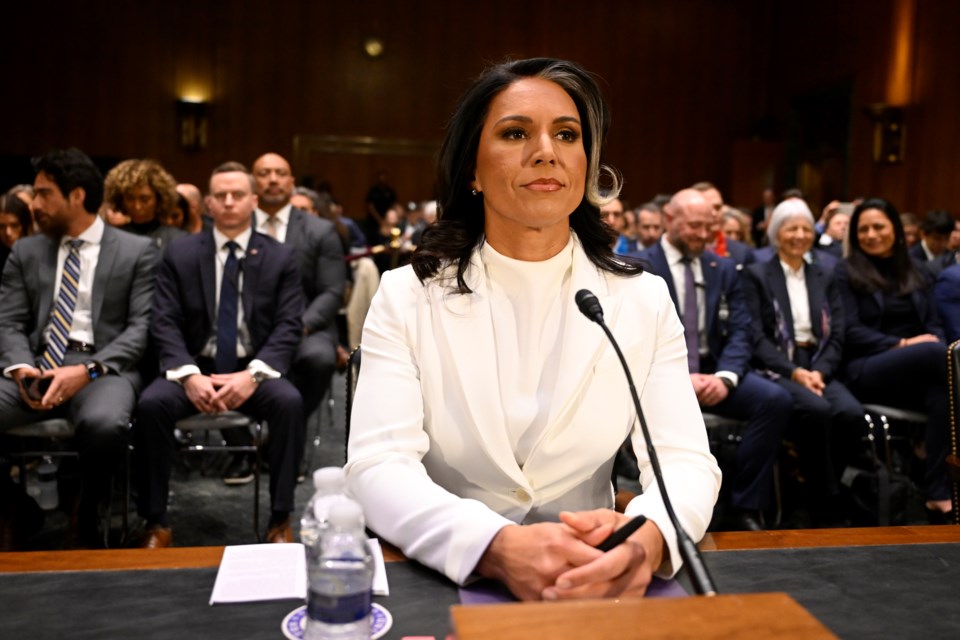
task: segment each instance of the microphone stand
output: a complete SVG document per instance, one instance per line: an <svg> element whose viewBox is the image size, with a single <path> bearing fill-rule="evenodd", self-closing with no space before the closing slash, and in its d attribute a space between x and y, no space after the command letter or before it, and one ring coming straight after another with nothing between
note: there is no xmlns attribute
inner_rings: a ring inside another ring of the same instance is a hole
<svg viewBox="0 0 960 640"><path fill-rule="evenodd" d="M587 318L595 322L601 327L613 346L626 376L637 415L646 444L646 449L651 463L661 496L671 522L676 532L679 551L695 590L699 595L713 596L717 594L716 588L699 551L693 541L680 524L668 495L655 449L653 444L629 367L616 340L603 318L603 311L599 301L593 293L585 289L579 291L575 298L579 309Z"/></svg>

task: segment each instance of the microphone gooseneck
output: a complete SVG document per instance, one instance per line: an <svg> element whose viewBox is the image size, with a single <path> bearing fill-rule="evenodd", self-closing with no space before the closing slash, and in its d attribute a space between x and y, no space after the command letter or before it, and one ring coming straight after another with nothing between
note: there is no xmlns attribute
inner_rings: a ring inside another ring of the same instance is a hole
<svg viewBox="0 0 960 640"><path fill-rule="evenodd" d="M613 346L625 373L636 412L646 444L646 448L666 511L676 532L679 551L694 588L698 594L712 596L717 594L716 588L696 545L680 524L668 495L657 456L642 409L630 369L615 338L603 318L603 311L598 299L592 292L586 289L580 289L574 297L579 309L584 316L600 325Z"/></svg>

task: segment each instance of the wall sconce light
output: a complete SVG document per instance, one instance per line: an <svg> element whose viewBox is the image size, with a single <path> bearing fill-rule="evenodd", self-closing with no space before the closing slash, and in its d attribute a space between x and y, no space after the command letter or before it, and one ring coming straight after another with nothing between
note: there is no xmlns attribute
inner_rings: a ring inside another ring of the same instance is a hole
<svg viewBox="0 0 960 640"><path fill-rule="evenodd" d="M181 99L176 101L177 126L180 148L184 150L191 151L206 149L208 144L209 111L210 105L206 102Z"/></svg>
<svg viewBox="0 0 960 640"><path fill-rule="evenodd" d="M364 51L369 58L376 59L382 56L384 52L384 45L381 39L376 37L369 37L364 40L363 45Z"/></svg>
<svg viewBox="0 0 960 640"><path fill-rule="evenodd" d="M891 165L902 163L904 159L905 145L904 111L902 108L879 103L865 107L864 111L874 122L874 135L873 156L875 163Z"/></svg>

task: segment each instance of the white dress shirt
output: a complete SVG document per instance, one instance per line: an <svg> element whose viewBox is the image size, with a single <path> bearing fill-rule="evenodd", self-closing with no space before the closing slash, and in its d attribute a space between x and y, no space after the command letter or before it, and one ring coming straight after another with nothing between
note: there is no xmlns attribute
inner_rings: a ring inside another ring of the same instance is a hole
<svg viewBox="0 0 960 640"><path fill-rule="evenodd" d="M706 326L706 288L700 256L691 259L691 267L697 292L698 328L700 352L701 356L709 354L709 347ZM682 303L686 291L685 286L685 266L682 261L684 255L668 241L666 233L660 241L668 263L676 292L678 305L682 314ZM738 383L739 379L738 374L728 371L716 371L713 375L730 380L735 387Z"/></svg>
<svg viewBox="0 0 960 640"><path fill-rule="evenodd" d="M220 292L226 261L229 255L229 250L226 245L232 240L240 247L234 250L235 257L242 263L246 256L246 250L253 231L249 228L231 239L214 227L212 231L216 248L215 257L215 318L219 309ZM239 268L237 288L238 294L238 334L237 355L238 359L245 359L252 349L252 344L247 326L244 321L244 314L242 301L243 281L243 269ZM201 373L199 367L193 364L187 364L167 371L165 375L167 380L182 383L188 376ZM253 373L263 373L270 379L280 378L281 374L258 358L248 363L247 370ZM199 355L215 359L217 338L215 331Z"/></svg>
<svg viewBox="0 0 960 640"><path fill-rule="evenodd" d="M92 224L76 238L65 236L61 239L58 253L55 284L51 309L55 306L58 298L64 265L69 254L69 241L76 239L83 240L79 253L80 263L78 292L68 339L94 346L94 336L92 314L92 294L94 278L104 231L104 221L96 215ZM45 342L49 340L50 325L44 331Z"/></svg>
<svg viewBox="0 0 960 640"><path fill-rule="evenodd" d="M808 292L805 281L805 273L803 264L798 270L794 270L787 264L781 260L780 263L785 277L787 290L790 303L792 319L794 330L794 342L799 343L810 343L814 341L815 337L812 331L812 326Z"/></svg>
<svg viewBox="0 0 960 640"><path fill-rule="evenodd" d="M283 207L272 217L264 211L258 208L255 212L257 232L274 238L281 243L285 242L292 205L288 204ZM270 228L272 224L275 229L275 234L270 233Z"/></svg>

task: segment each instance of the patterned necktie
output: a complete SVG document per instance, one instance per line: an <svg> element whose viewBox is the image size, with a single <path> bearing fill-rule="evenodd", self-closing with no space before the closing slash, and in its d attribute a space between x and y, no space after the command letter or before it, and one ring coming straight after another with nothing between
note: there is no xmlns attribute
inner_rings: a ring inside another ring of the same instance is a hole
<svg viewBox="0 0 960 640"><path fill-rule="evenodd" d="M265 222L266 230L268 235L275 240L279 240L278 235L278 222L275 216L268 216Z"/></svg>
<svg viewBox="0 0 960 640"><path fill-rule="evenodd" d="M46 370L53 369L62 365L67 348L78 292L80 272L80 260L79 249L84 241L77 239L68 241L69 251L64 264L57 301L53 312L48 343L40 361L40 368Z"/></svg>
<svg viewBox="0 0 960 640"><path fill-rule="evenodd" d="M215 365L217 373L234 373L237 369L238 363L237 354L239 261L234 253L240 247L236 242L230 241L225 244L229 251L224 267L220 290L217 331L217 351L215 359Z"/></svg>
<svg viewBox="0 0 960 640"><path fill-rule="evenodd" d="M684 279L685 287L683 305L683 322L685 337L688 353L688 365L690 373L698 373L700 369L699 336L699 320L696 286L690 258L685 257L681 260L684 266Z"/></svg>

